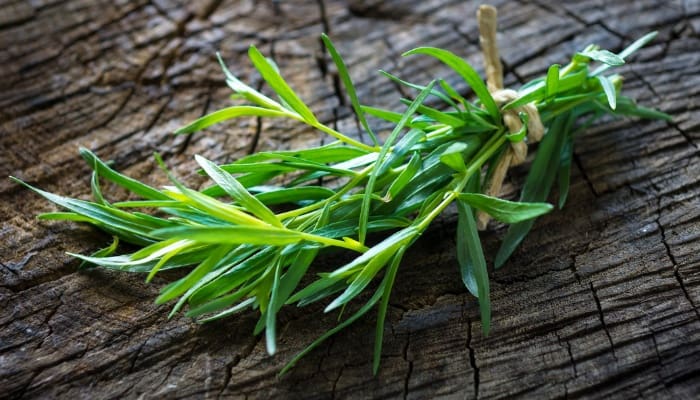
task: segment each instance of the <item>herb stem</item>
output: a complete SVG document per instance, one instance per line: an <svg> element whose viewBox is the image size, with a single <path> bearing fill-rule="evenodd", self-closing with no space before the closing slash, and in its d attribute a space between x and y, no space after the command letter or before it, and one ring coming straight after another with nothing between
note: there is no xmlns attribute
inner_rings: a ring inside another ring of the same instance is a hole
<svg viewBox="0 0 700 400"><path fill-rule="evenodd" d="M370 164L357 174L338 191L333 195L324 200L310 205L286 212L278 214L278 218L281 220L301 216L310 212L321 208L330 202L336 201L350 190L355 187L364 179L365 179L374 167L374 165Z"/></svg>
<svg viewBox="0 0 700 400"><path fill-rule="evenodd" d="M485 162L495 154L507 140L501 129L485 144L483 149L474 159L469 165L456 186L444 194L441 202L423 218L420 221L416 226L418 231L423 232L429 226L433 219L437 217L458 195L466 185L474 173L478 173Z"/></svg>
<svg viewBox="0 0 700 400"><path fill-rule="evenodd" d="M317 124L313 124L312 126L337 139L342 142L370 152L379 152L381 148L378 146L370 146L349 137L323 124L319 123Z"/></svg>

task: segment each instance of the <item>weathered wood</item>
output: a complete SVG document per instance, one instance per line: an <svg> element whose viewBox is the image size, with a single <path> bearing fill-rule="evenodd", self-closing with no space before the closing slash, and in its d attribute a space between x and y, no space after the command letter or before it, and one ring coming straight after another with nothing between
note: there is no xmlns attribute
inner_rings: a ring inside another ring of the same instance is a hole
<svg viewBox="0 0 700 400"><path fill-rule="evenodd" d="M260 339L251 336L256 317L250 314L200 327L182 316L167 321L168 309L151 303L167 276L147 286L140 277L98 270L76 272L77 262L64 252L89 252L106 244L108 237L84 226L36 222L34 215L52 206L5 179L0 180L0 397L17 398L384 398L514 398L606 397L691 398L700 394L700 234L698 92L700 85L700 11L694 1L573 1L559 6L538 1L494 2L500 9L500 45L508 87L543 73L550 63L561 62L590 41L615 50L649 30L659 30L659 38L624 69L626 90L641 102L673 114L674 122L608 121L589 130L578 139L568 207L541 219L505 268L492 272L494 319L490 337L481 334L477 305L460 283L454 252L455 217L447 214L413 247L401 268L389 311L382 368L377 378L370 374L373 317L366 318L314 351L288 375L278 380L276 373L293 354L334 323L334 317L291 309L281 313L281 353L269 358ZM286 76L323 119L354 135L359 131L317 36L328 31L346 58L363 101L382 106L398 106L398 89L374 72L380 67L417 80L442 77L464 89L455 76L429 58L400 59L399 53L419 45L445 47L481 66L474 15L477 1L195 1L183 6L167 1L9 2L0 7L0 176L15 175L50 190L77 196L89 195L88 170L76 154L78 145L88 146L132 176L157 184L165 181L150 157L158 150L180 178L194 185L202 180L193 174L192 155L198 153L222 162L256 149L298 147L323 140L318 134L290 122L245 120L219 126L189 138L170 135L177 126L229 102L213 53L218 49L241 77L257 82L244 55L251 42L275 57ZM496 226L483 234L487 251L492 255L504 230ZM522 183L526 167L515 167L504 189L511 195Z"/></svg>

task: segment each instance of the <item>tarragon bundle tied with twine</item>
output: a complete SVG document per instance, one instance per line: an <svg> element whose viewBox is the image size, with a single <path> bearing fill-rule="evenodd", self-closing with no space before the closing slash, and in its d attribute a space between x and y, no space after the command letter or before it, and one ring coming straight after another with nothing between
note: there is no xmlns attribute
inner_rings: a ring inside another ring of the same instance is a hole
<svg viewBox="0 0 700 400"><path fill-rule="evenodd" d="M638 106L629 98L619 95L622 78L603 74L655 37L652 32L616 54L591 45L575 55L567 66L552 65L545 76L528 83L517 91L504 89L496 41L496 10L485 6L479 9L481 41L486 62L487 86L469 64L449 51L424 46L407 52L404 56L432 56L448 66L470 86L478 99L471 102L441 78L424 85L410 83L383 71L387 78L418 92L413 100L403 100L407 107L402 113L361 105L344 62L327 36L322 37L361 124L373 143L367 145L320 122L283 78L274 62L264 57L254 46L248 50L251 62L279 99L271 98L240 81L221 63L227 83L246 104L220 109L182 128L177 133L190 133L231 118L251 116L294 119L337 139L324 146L288 151L267 151L245 156L230 164L218 165L198 155L195 159L214 184L200 191L190 189L169 173L159 155L155 157L173 184L159 190L119 173L87 149L79 151L93 170L91 183L94 201L77 200L46 192L15 179L68 211L40 214L39 219L87 222L115 236L113 244L89 256L72 254L86 263L123 271L147 273L147 282L161 269L192 268L187 275L164 287L156 301L159 305L176 299L171 316L188 304L187 315L207 322L249 309L259 310L260 318L254 334L265 332L267 351L274 354L277 342L277 314L285 304L302 306L329 299L324 311L340 310L339 323L290 360L283 372L320 343L376 307L378 312L374 353L374 372L379 366L387 305L402 257L441 212L455 202L458 212L456 239L459 270L466 288L478 299L484 335L489 333L491 316L488 272L477 229L486 227L489 217L510 225L495 258L496 269L504 263L532 227L534 219L554 208L545 202L556 181L560 208L567 197L573 139L603 114L635 116L645 118L669 118L666 114ZM497 198L508 166L526 161L527 143L541 141L517 202ZM355 253L353 260L335 269L322 264L308 270L321 251L336 247ZM142 199L111 203L100 190L100 180L112 181ZM369 115L395 124L382 145L365 118ZM114 255L120 240L140 248L130 253ZM368 233L385 232L376 243L368 241ZM429 97L441 103L436 107L424 103ZM360 307L351 305L355 298L365 301Z"/></svg>

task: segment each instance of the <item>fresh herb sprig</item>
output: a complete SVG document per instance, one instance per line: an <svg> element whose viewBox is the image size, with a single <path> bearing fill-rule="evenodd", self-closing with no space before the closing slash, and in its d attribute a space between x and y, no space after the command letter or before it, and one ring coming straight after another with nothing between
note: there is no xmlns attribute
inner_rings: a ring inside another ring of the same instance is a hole
<svg viewBox="0 0 700 400"><path fill-rule="evenodd" d="M354 110L372 142L368 145L322 123L283 78L275 64L252 46L249 51L251 62L278 98L273 99L237 79L219 58L228 85L246 104L225 108L203 117L176 131L185 135L232 118L250 116L293 119L334 137L333 144L290 151L267 151L245 156L230 164L218 165L198 155L194 158L214 184L201 191L190 189L169 173L159 155L155 157L173 184L159 190L119 173L86 148L79 152L93 170L91 182L93 202L49 193L12 178L68 211L39 214L40 219L88 222L114 236L113 244L90 255L71 254L87 263L123 271L147 273L147 282L160 270L194 267L187 275L162 288L157 304L175 301L170 317L188 305L187 315L205 323L249 309L259 310L260 318L253 333L265 332L267 351L274 355L277 345L277 314L285 304L302 306L326 300L325 312L342 310L363 292L371 292L365 303L293 358L283 372L323 341L376 307L378 311L373 369L378 370L388 301L404 253L451 203L458 205L457 256L464 286L479 300L483 333L488 334L490 327L489 277L475 219L477 209L510 226L495 259L496 268L504 264L531 228L535 218L553 209L545 202L555 182L559 189L559 208L564 204L568 193L570 164L574 137L604 114L625 115L647 118L670 118L666 114L636 105L632 99L619 95L622 77L603 75L610 67L621 65L626 57L655 37L652 32L617 54L591 46L576 54L566 67L551 66L546 75L521 87L518 98L503 106L496 103L476 71L465 61L447 50L423 47L406 52L405 56L432 56L451 68L471 87L478 99L469 101L446 81L438 78L424 86L408 82L383 71L389 78L418 92L402 113L361 105L344 62L327 36L322 38L344 84ZM517 202L484 195L482 177L511 143L524 140L527 131L509 132L502 120L503 111L534 102L547 129ZM316 273L314 281L300 289L300 284L321 251L335 246L357 254L353 260L342 266ZM101 192L100 179L114 182L142 199L110 203ZM367 115L394 123L394 128L381 145L367 120ZM132 253L115 255L119 240L141 247ZM371 245L366 238L373 232L387 232L383 240ZM426 105L429 96L442 103L446 110ZM332 185L318 186L319 178L331 178ZM601 65L591 72L592 62Z"/></svg>

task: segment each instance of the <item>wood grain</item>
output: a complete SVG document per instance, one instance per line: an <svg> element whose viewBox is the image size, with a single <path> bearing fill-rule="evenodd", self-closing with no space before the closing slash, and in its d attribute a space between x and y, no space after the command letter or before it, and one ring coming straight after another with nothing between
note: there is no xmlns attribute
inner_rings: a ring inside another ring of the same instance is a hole
<svg viewBox="0 0 700 400"><path fill-rule="evenodd" d="M4 178L0 182L0 395L9 398L530 398L692 398L700 395L700 164L698 160L700 68L700 11L693 1L570 1L559 3L524 1L493 1L499 8L499 41L506 86L516 87L591 42L616 51L651 29L660 31L657 40L622 68L626 91L641 103L673 114L673 123L609 120L588 130L576 143L570 200L564 209L542 218L506 267L491 272L494 322L490 337L482 337L477 305L460 283L454 247L456 215L448 211L410 251L400 270L389 310L381 372L375 377L370 374L374 316L367 317L318 348L281 379L275 376L283 364L312 339L334 325L334 316L319 317L320 309L286 310L280 315L281 352L270 358L258 337L253 337L254 314L200 326L181 316L167 320L168 309L151 303L168 275L146 285L142 277L99 270L75 271L78 263L64 252L89 252L107 244L109 237L81 225L37 222L34 216L53 207ZM85 145L130 175L157 185L166 181L151 158L158 150L179 177L194 186L204 182L194 172L194 153L222 162L262 148L296 148L325 140L316 132L286 121L239 120L188 137L171 135L174 129L206 112L228 104L228 92L214 58L217 49L243 79L260 85L244 54L251 43L274 57L286 77L323 120L356 137L362 136L318 37L327 31L345 57L363 102L397 109L402 91L375 72L380 68L420 82L441 76L466 93L466 85L431 58L400 58L402 52L421 45L444 47L466 58L481 71L475 13L478 2L455 0L330 1L129 1L2 1L0 12L0 176L14 175L49 190L75 196L89 196L89 172L76 152ZM483 234L487 254L493 255L505 230L495 225ZM526 165L513 169L504 189L511 196L524 180Z"/></svg>

